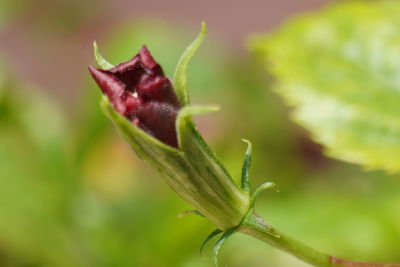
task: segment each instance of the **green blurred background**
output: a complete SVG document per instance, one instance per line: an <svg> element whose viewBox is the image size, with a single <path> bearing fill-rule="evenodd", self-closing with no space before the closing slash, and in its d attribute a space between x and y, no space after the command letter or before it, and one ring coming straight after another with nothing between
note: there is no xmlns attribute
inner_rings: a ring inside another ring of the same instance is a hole
<svg viewBox="0 0 400 267"><path fill-rule="evenodd" d="M124 61L133 56L142 44L146 44L170 77L181 53L198 32L201 20L205 20L209 28L208 38L191 63L189 71L189 83L192 101L198 104L218 104L223 108L220 112L195 119L202 133L235 178L239 176L245 146L239 139L246 138L252 141L254 146L253 166L251 172L253 188L265 181L273 181L279 185L281 193L268 192L261 196L256 208L273 226L322 251L346 258L368 261L400 262L399 244L400 238L400 176L377 171L364 171L361 167L329 159L323 156L321 147L311 141L307 132L290 121L287 110L280 98L270 91L271 84L265 72L243 46L250 33L270 31L295 14L318 8L332 1L202 1L197 3L177 0L171 1L52 1L48 0L26 1L3 0L0 4L0 267L74 266L119 267L131 266L160 267L185 267L212 266L208 250L206 260L197 254L201 243L213 227L207 220L192 215L178 219L177 214L191 208L163 183L157 173L140 161L116 133L115 129L99 110L100 92L85 70L93 62L91 42L96 39L104 56L112 63ZM221 253L221 264L233 267L248 266L295 267L308 265L257 240L238 234L227 242Z"/></svg>

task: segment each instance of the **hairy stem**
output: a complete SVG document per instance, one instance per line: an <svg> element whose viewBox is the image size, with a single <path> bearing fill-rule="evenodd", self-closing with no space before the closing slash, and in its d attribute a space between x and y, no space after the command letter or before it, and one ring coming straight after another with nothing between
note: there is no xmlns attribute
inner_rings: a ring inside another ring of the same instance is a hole
<svg viewBox="0 0 400 267"><path fill-rule="evenodd" d="M266 225L265 221L253 213L252 218L251 218L242 224L238 229L238 231L259 239L300 259L311 264L311 265L319 267L400 267L400 264L365 263L339 259L320 252L299 241L292 238Z"/></svg>

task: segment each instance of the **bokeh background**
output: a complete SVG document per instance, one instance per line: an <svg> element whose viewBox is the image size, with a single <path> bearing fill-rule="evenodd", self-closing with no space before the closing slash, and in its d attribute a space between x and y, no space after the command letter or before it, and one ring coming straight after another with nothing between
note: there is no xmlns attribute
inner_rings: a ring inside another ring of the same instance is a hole
<svg viewBox="0 0 400 267"><path fill-rule="evenodd" d="M122 140L98 108L100 92L88 75L87 66L93 64L92 41L97 40L103 55L112 63L124 61L133 56L142 44L147 44L168 75L172 75L176 63L185 47L197 34L202 20L206 21L209 29L206 41L190 64L189 83L192 101L198 104L218 104L223 108L220 112L197 119L200 130L234 177L239 177L245 146L239 139L246 138L254 143L254 160L251 172L253 188L265 181L273 181L279 185L281 193L268 192L261 196L257 205L257 211L274 226L322 251L346 258L368 261L399 262L400 213L400 176L377 171L365 171L361 167L330 159L323 155L321 147L311 141L307 132L289 120L289 111L271 89L270 79L247 50L245 44L250 34L270 32L291 17L320 8L332 2L323 0L213 1L154 0L150 1L2 0L0 4L0 267L116 266L175 267L212 266L208 251L205 259L199 256L198 247L213 227L207 220L192 215L178 219L177 214L191 208L163 183L158 174L140 161ZM299 267L308 265L257 240L237 234L223 246L220 263L233 267L248 266Z"/></svg>

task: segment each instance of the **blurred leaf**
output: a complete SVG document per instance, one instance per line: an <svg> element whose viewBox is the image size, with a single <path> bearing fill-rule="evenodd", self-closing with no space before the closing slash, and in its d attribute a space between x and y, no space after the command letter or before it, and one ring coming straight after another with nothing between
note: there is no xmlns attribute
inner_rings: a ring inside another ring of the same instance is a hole
<svg viewBox="0 0 400 267"><path fill-rule="evenodd" d="M4 0L0 1L0 31L7 26L10 21L23 11L28 9L32 6L33 2L20 0Z"/></svg>
<svg viewBox="0 0 400 267"><path fill-rule="evenodd" d="M74 188L66 158L63 143L66 139L67 134L64 127L64 115L57 104L45 95L27 85L21 86L18 82L8 79L6 83L1 85L0 110L4 111L0 117L0 231L0 243L5 243L7 253L14 254L24 262L32 262L36 264L31 266L81 266L79 257L74 256L76 248L70 243L74 238L67 226L70 221L69 209L71 205L72 192Z"/></svg>
<svg viewBox="0 0 400 267"><path fill-rule="evenodd" d="M283 96L288 104L295 107L293 117L300 124L311 131L314 139L327 147L326 153L335 158L363 165L371 169L384 169L391 172L400 172L400 166L400 91L400 5L399 1L377 1L375 2L343 2L334 5L318 13L305 16L293 20L271 35L254 37L251 42L251 49L257 52L274 76L278 78L279 83L276 87L276 91Z"/></svg>

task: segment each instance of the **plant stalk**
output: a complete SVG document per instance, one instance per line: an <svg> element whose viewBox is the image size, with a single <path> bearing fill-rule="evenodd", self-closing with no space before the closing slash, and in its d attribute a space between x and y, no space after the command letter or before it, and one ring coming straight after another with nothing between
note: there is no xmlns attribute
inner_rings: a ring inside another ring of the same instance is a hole
<svg viewBox="0 0 400 267"><path fill-rule="evenodd" d="M264 220L253 213L253 219L245 222L237 229L238 231L256 238L265 242L294 256L316 267L400 267L400 264L367 263L340 259L320 252L297 240L266 225Z"/></svg>

